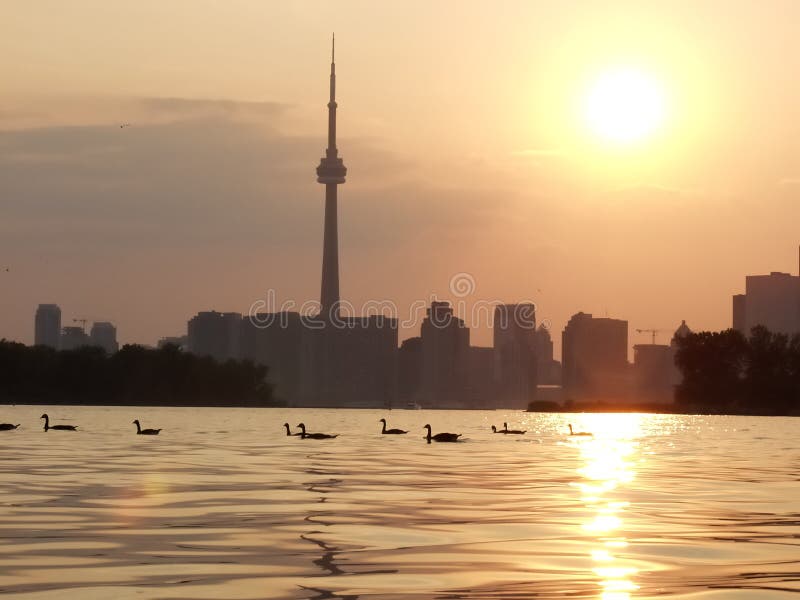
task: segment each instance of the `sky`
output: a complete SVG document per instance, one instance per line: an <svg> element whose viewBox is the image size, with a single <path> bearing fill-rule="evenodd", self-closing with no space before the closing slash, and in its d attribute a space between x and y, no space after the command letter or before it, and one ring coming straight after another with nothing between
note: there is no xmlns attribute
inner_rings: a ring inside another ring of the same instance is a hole
<svg viewBox="0 0 800 600"><path fill-rule="evenodd" d="M349 175L339 192L341 294L357 308L368 301L393 301L402 319L431 297L454 300L472 327L473 345L491 345L491 332L484 322L472 323L472 303L533 301L557 344L568 317L579 311L629 320L629 344L651 341L635 329L660 329L663 343L684 318L694 330L730 327L732 294L743 292L745 274L797 272L800 229L800 2L786 1L560 2L340 2L47 0L7 1L0 27L0 337L32 344L34 311L39 303L59 303L64 326L82 318L115 322L120 342L154 344L160 337L184 334L188 318L201 310L246 311L273 291L278 304L319 299L324 193L314 174L325 147L331 31L336 31L338 145ZM656 131L631 145L617 145L589 130L585 117L588 90L602 74L619 67L636 69L657 82L664 105L663 119ZM454 277L469 280L471 293L461 297L450 289ZM408 322L400 338L418 334L418 323Z"/></svg>

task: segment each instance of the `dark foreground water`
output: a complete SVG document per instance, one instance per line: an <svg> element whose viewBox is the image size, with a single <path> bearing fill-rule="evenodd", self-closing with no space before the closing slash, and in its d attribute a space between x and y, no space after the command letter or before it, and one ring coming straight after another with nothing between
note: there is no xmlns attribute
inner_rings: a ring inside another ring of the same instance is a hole
<svg viewBox="0 0 800 600"><path fill-rule="evenodd" d="M423 599L590 598L605 600L664 597L705 600L799 598L800 576L800 419L655 415L551 415L493 411L405 411L262 409L168 409L47 407L53 421L80 424L79 432L42 431L38 419L43 407L0 407L0 421L22 422L20 430L0 434L0 595L30 599L407 598ZM310 430L341 434L337 439L321 441L285 437L282 423L305 422ZM463 432L463 443L426 445L421 427L430 421L435 431ZM136 436L131 421L138 417L147 426L165 428L159 437ZM378 419L384 415L391 426L412 430L407 436L380 436ZM491 434L490 425L527 429L524 436ZM595 433L595 438L569 438L566 423Z"/></svg>

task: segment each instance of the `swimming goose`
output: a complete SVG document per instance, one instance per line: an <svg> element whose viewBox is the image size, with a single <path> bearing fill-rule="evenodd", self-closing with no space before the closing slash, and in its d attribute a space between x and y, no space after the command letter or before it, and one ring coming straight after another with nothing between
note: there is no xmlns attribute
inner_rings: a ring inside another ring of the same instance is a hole
<svg viewBox="0 0 800 600"><path fill-rule="evenodd" d="M329 434L321 433L306 433L305 424L301 423L297 425L301 430L301 439L331 439L336 438L338 434L333 435Z"/></svg>
<svg viewBox="0 0 800 600"><path fill-rule="evenodd" d="M504 424L504 430L503 428L502 433L509 434L525 434L527 430L509 430L507 425L504 421L503 426Z"/></svg>
<svg viewBox="0 0 800 600"><path fill-rule="evenodd" d="M570 436L586 436L593 437L593 434L589 432L574 432L571 424L568 424L568 425L570 432Z"/></svg>
<svg viewBox="0 0 800 600"><path fill-rule="evenodd" d="M161 429L141 429L140 424L138 419L132 422L137 426L137 435L158 435Z"/></svg>
<svg viewBox="0 0 800 600"><path fill-rule="evenodd" d="M77 428L77 426L71 425L63 425L49 426L49 416L45 413L39 418L45 419L44 430L45 432L51 429L56 430L62 430L75 431Z"/></svg>
<svg viewBox="0 0 800 600"><path fill-rule="evenodd" d="M431 427L429 423L424 426L427 431L427 435L425 438L429 444L432 440L438 442L457 442L461 434L449 433L438 433L435 435L431 435Z"/></svg>
<svg viewBox="0 0 800 600"><path fill-rule="evenodd" d="M14 430L18 428L19 424L14 425L14 424L7 423L3 423L1 424L0 425L0 431Z"/></svg>
<svg viewBox="0 0 800 600"><path fill-rule="evenodd" d="M494 434L495 433L506 433L502 430L499 430L495 427L497 426L492 425L491 428Z"/></svg>
<svg viewBox="0 0 800 600"><path fill-rule="evenodd" d="M383 424L381 434L404 434L408 433L407 431L395 428L387 430L386 426L386 422L385 418L382 418L378 421Z"/></svg>
<svg viewBox="0 0 800 600"><path fill-rule="evenodd" d="M288 423L284 423L284 427L286 428L286 435L289 436L299 436L302 434L300 433L291 433L289 424Z"/></svg>

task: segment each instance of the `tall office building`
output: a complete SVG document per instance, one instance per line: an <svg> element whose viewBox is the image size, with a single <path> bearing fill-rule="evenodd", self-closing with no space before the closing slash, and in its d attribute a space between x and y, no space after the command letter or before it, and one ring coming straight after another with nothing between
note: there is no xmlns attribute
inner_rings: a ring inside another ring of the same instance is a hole
<svg viewBox="0 0 800 600"><path fill-rule="evenodd" d="M61 327L61 311L58 305L54 304L40 304L37 309L35 316L35 336L34 334L35 345L44 345L56 349L60 349Z"/></svg>
<svg viewBox="0 0 800 600"><path fill-rule="evenodd" d="M75 326L69 326L63 328L61 336L60 347L63 350L73 350L92 345L90 338L86 333L83 327Z"/></svg>
<svg viewBox="0 0 800 600"><path fill-rule="evenodd" d="M540 325L536 331L535 340L536 349L537 379L538 385L560 385L561 381L561 363L554 359L554 346L550 332L544 325Z"/></svg>
<svg viewBox="0 0 800 600"><path fill-rule="evenodd" d="M465 405L465 392L468 386L469 348L470 333L463 320L455 316L449 302L433 301L421 326L422 365L420 401L425 408L440 408L444 407L459 408Z"/></svg>
<svg viewBox="0 0 800 600"><path fill-rule="evenodd" d="M190 352L199 356L209 356L219 361L240 358L240 341L242 314L233 312L223 313L215 311L208 311L199 313L188 322L187 330L188 336L188 348Z"/></svg>
<svg viewBox="0 0 800 600"><path fill-rule="evenodd" d="M733 296L733 327L748 336L753 327L760 325L775 333L781 333L789 335L800 332L800 276L794 276L788 273L773 272L768 275L746 275L746 294Z"/></svg>
<svg viewBox="0 0 800 600"><path fill-rule="evenodd" d="M304 326L300 313L287 311L276 313L260 313L241 320L241 357L269 367L267 378L273 387L273 392L276 398L290 405L301 405L304 398L304 384L303 369L307 362L304 357L308 343L307 337L312 334Z"/></svg>
<svg viewBox="0 0 800 600"><path fill-rule="evenodd" d="M537 379L535 306L529 303L500 305L495 308L493 321L494 355L494 377L497 394L506 407L523 408L536 397Z"/></svg>
<svg viewBox="0 0 800 600"><path fill-rule="evenodd" d="M118 351L119 347L116 336L116 328L111 322L94 322L90 331L90 343L95 346L99 346L105 350L107 354L112 354Z"/></svg>
<svg viewBox="0 0 800 600"><path fill-rule="evenodd" d="M628 326L627 321L607 318L595 318L590 314L580 312L572 316L562 334L562 383L566 398L576 400L585 399L617 401L626 397L629 391L629 384L627 354Z"/></svg>

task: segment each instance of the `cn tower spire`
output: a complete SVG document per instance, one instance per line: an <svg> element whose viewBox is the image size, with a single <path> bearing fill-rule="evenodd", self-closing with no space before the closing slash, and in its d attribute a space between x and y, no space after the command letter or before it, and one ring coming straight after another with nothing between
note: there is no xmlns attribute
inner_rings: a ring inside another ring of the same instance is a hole
<svg viewBox="0 0 800 600"><path fill-rule="evenodd" d="M338 228L337 185L344 183L347 170L338 154L336 143L336 114L337 104L335 98L335 37L332 38L330 84L330 95L328 105L328 144L325 155L317 168L317 180L326 186L325 216L321 292L320 298L321 314L325 319L337 318L339 314L339 302Z"/></svg>

